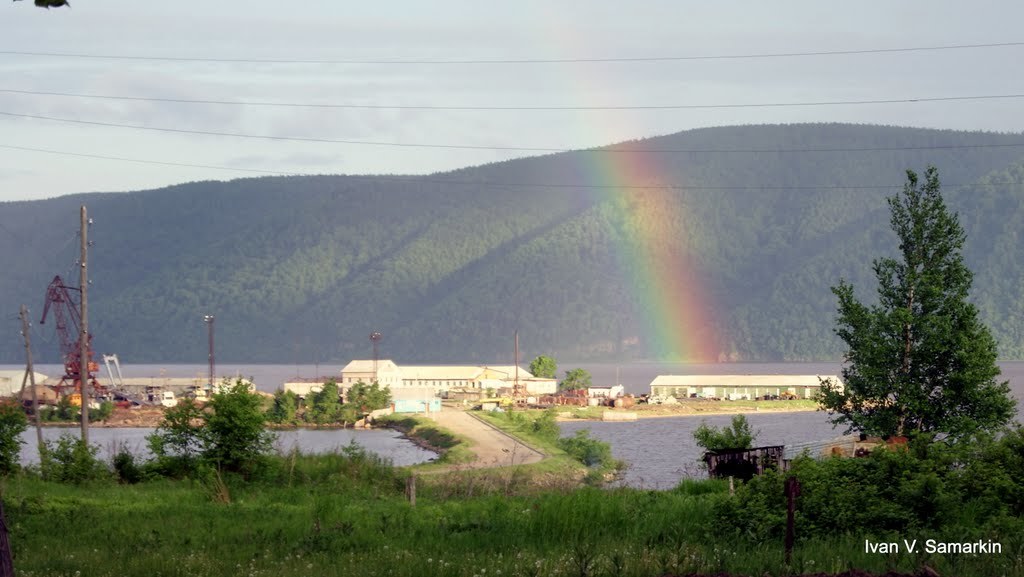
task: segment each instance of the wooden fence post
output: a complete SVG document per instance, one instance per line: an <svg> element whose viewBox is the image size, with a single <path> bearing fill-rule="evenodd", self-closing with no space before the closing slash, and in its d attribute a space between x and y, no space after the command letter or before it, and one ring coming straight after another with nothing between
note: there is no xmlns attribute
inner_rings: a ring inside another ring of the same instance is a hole
<svg viewBox="0 0 1024 577"><path fill-rule="evenodd" d="M794 524L795 508L795 499L800 493L800 484L795 476L789 476L785 482L785 494L788 500L787 507L787 516L785 542L785 562L788 566L791 561L791 555L794 542L795 532Z"/></svg>
<svg viewBox="0 0 1024 577"><path fill-rule="evenodd" d="M410 504L414 508L416 504L416 478L415 474L409 476L406 481L406 494Z"/></svg>

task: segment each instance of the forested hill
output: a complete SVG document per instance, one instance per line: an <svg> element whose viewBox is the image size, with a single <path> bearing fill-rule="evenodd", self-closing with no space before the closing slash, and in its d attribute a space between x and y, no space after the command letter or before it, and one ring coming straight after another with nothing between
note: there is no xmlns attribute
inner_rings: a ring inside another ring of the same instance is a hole
<svg viewBox="0 0 1024 577"><path fill-rule="evenodd" d="M653 314L644 283L623 247L637 245L639 234L657 255L680 255L706 295L699 316L714 326L673 328L718 335L717 354L731 360L834 360L842 353L833 332L836 301L828 288L846 277L866 300L874 295L871 259L896 251L884 198L905 181L905 170L938 166L947 200L967 230L967 264L976 272L973 298L998 340L1003 358L1024 358L1024 239L1024 145L1024 135L832 124L708 128L616 145L634 152L570 152L504 162L425 177L278 177L195 183L132 193L76 195L41 201L0 203L0 308L12 320L22 302L30 306L37 324L47 283L58 273L76 284L78 206L85 203L95 223L90 230L90 317L96 352L117 352L125 362L205 362L206 354L205 314L215 314L217 356L220 361L298 363L345 361L370 355L369 332L383 332L382 354L399 362L510 362L513 330L519 329L523 359L544 352L562 359L642 359L674 356L646 322ZM668 226L654 226L630 211L652 198L656 188L614 189L619 185L679 187L659 194L676 208L664 214ZM34 330L37 362L59 362L53 327L48 323ZM17 322L10 320L0 345L1 362L24 361Z"/></svg>

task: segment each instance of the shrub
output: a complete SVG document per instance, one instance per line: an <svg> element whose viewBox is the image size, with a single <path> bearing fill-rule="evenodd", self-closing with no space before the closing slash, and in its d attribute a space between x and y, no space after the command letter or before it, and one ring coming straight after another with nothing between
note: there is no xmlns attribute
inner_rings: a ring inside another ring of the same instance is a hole
<svg viewBox="0 0 1024 577"><path fill-rule="evenodd" d="M99 445L89 445L77 437L65 433L55 441L44 441L41 452L41 471L45 479L59 482L79 484L88 481L109 478L110 473L105 464L96 457L99 451Z"/></svg>
<svg viewBox="0 0 1024 577"><path fill-rule="evenodd" d="M163 419L154 432L147 437L149 448L155 457L154 467L161 474L169 476L179 476L186 475L194 469L196 462L204 449L203 430L205 416L202 409L191 399L183 399L175 406L165 410Z"/></svg>
<svg viewBox="0 0 1024 577"><path fill-rule="evenodd" d="M126 448L122 446L112 460L112 464L115 472L120 482L128 484L136 484L144 479L143 470L138 466L135 455Z"/></svg>
<svg viewBox="0 0 1024 577"><path fill-rule="evenodd" d="M801 484L801 492L797 502L799 535L884 534L939 528L951 521L958 501L970 495L957 495L948 480L949 469L937 465L937 459L923 459L903 450L877 449L864 459L835 457L817 460L804 456L793 460L790 470L784 473L771 471L753 478L737 488L735 498L720 500L716 506L716 529L720 534L742 536L758 542L773 539L783 530L786 508L783 485L786 477L795 476Z"/></svg>
<svg viewBox="0 0 1024 577"><path fill-rule="evenodd" d="M588 429L577 430L573 437L562 438L557 441L557 446L571 456L585 465L592 468L615 468L618 464L612 456L610 446L606 443L590 438Z"/></svg>
<svg viewBox="0 0 1024 577"><path fill-rule="evenodd" d="M21 438L21 434L27 429L28 422L23 409L19 404L11 402L0 402L0 475L6 476L18 470L19 466L20 448L24 442Z"/></svg>
<svg viewBox="0 0 1024 577"><path fill-rule="evenodd" d="M752 447L758 433L752 432L749 423L744 415L736 415L732 417L731 426L719 430L709 426L704 422L694 431L693 436L698 446L706 450L727 449L748 449Z"/></svg>
<svg viewBox="0 0 1024 577"><path fill-rule="evenodd" d="M90 413L90 418L92 421L99 422L107 421L113 413L114 405L111 401L103 401L95 411Z"/></svg>
<svg viewBox="0 0 1024 577"><path fill-rule="evenodd" d="M553 408L545 411L533 422L532 429L534 433L543 438L550 440L559 439L560 431L556 418L556 412Z"/></svg>
<svg viewBox="0 0 1024 577"><path fill-rule="evenodd" d="M265 421L261 396L249 392L247 384L240 380L224 392L215 394L204 409L188 399L165 411L164 419L154 433L147 438L151 450L156 457L156 469L160 474L178 476L195 474L200 465L207 465L233 472L250 473L271 450L275 435L264 428Z"/></svg>

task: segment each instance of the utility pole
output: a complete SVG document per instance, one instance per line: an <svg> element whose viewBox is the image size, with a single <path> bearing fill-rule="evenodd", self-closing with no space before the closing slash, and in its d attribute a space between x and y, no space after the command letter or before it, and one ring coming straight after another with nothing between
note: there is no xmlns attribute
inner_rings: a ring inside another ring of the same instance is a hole
<svg viewBox="0 0 1024 577"><path fill-rule="evenodd" d="M214 381L215 377L214 341L214 315L204 315L204 321L208 326L208 350L209 372L209 383L212 393L215 383Z"/></svg>
<svg viewBox="0 0 1024 577"><path fill-rule="evenodd" d="M28 315L28 311L26 306L22 305L20 311L20 316L22 323L22 333L24 337L27 363L26 373L31 389L33 418L37 435L37 446L41 452L43 449L43 439L41 429L37 392L34 376L34 368L31 348Z"/></svg>
<svg viewBox="0 0 1024 577"><path fill-rule="evenodd" d="M519 386L519 347L518 330L516 330L514 334L514 374L515 372L514 380L513 395L518 397L520 393Z"/></svg>
<svg viewBox="0 0 1024 577"><path fill-rule="evenodd" d="M87 234L89 223L86 206L82 205L80 210L81 216L81 263L80 279L81 305L80 360L79 376L81 400L81 439L84 445L88 446L89 410L89 404L91 397L89 386L90 369L89 362L88 303L87 294L88 282L87 267L88 247Z"/></svg>

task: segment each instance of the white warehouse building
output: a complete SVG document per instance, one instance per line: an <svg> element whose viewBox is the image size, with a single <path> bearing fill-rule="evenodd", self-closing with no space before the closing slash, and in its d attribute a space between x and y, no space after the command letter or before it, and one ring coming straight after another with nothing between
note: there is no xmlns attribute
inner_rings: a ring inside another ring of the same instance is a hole
<svg viewBox="0 0 1024 577"><path fill-rule="evenodd" d="M832 375L660 375L651 382L651 396L665 398L672 396L677 399L692 398L715 398L735 400L753 399L767 395L780 396L787 394L803 399L811 399L820 391L822 380L829 380L836 383L842 383L838 376Z"/></svg>

